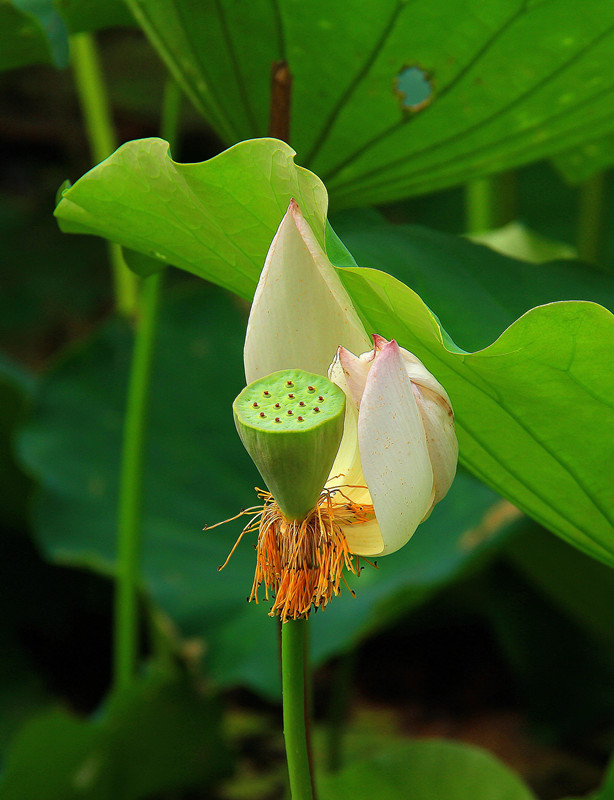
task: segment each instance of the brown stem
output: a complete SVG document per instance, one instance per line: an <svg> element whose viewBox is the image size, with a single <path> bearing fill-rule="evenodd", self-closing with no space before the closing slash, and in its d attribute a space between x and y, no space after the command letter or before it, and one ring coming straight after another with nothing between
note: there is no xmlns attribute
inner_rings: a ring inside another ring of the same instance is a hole
<svg viewBox="0 0 614 800"><path fill-rule="evenodd" d="M290 116L292 77L287 61L279 61L272 64L271 79L271 97L269 127L269 135L290 144Z"/></svg>

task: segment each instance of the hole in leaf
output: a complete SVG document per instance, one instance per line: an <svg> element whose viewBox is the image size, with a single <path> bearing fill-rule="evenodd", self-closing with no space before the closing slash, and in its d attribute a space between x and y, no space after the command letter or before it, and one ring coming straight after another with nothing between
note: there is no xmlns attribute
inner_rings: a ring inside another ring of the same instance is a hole
<svg viewBox="0 0 614 800"><path fill-rule="evenodd" d="M406 111L416 112L422 109L431 102L433 89L430 77L428 73L416 65L409 67L405 67L400 71L395 80L395 93L398 95L402 109Z"/></svg>

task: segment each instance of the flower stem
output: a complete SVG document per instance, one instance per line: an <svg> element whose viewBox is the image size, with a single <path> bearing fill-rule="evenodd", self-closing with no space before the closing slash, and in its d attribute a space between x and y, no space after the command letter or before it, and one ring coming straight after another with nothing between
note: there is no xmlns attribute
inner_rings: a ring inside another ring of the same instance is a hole
<svg viewBox="0 0 614 800"><path fill-rule="evenodd" d="M491 177L481 177L474 179L467 183L465 189L466 229L468 233L473 234L481 233L494 227L493 222L493 182Z"/></svg>
<svg viewBox="0 0 614 800"><path fill-rule="evenodd" d="M314 794L310 767L306 721L306 687L305 676L307 659L306 644L309 620L298 619L285 622L282 627L282 678L284 734L291 793L292 800L313 800Z"/></svg>
<svg viewBox="0 0 614 800"><path fill-rule="evenodd" d="M582 184L580 188L578 216L577 241L577 249L580 257L584 260L591 262L599 262L602 257L604 217L605 173L597 173Z"/></svg>
<svg viewBox="0 0 614 800"><path fill-rule="evenodd" d="M120 482L118 522L118 554L115 611L115 627L114 682L116 687L126 686L131 682L136 670L138 643L138 598L141 539L141 510L143 475L145 430L155 338L163 272L158 272L147 277L143 282L139 300L139 317L136 331L124 426L124 436Z"/></svg>
<svg viewBox="0 0 614 800"><path fill-rule="evenodd" d="M465 226L468 234L478 234L501 226L509 222L516 217L516 174L512 171L474 179L465 184Z"/></svg>
<svg viewBox="0 0 614 800"><path fill-rule="evenodd" d="M119 494L118 523L118 548L115 605L114 682L115 687L126 686L131 682L136 671L139 635L138 595L140 579L141 513L145 441L153 358L164 271L159 271L143 279L139 298L134 347L124 424L124 433ZM173 148L176 144L181 102L181 93L176 83L169 78L165 87L161 123L161 133Z"/></svg>
<svg viewBox="0 0 614 800"><path fill-rule="evenodd" d="M73 34L70 40L71 56L76 86L83 115L91 152L94 163L98 163L108 157L116 148L117 144L104 80L96 44L92 35L88 33ZM138 286L137 278L125 264L120 246L110 241L107 245L113 278L116 307L118 312L126 316L132 316L136 310Z"/></svg>

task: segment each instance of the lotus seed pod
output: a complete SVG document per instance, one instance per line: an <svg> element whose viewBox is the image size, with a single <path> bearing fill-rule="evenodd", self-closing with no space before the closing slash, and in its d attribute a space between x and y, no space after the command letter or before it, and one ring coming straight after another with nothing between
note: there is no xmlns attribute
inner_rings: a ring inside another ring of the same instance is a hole
<svg viewBox="0 0 614 800"><path fill-rule="evenodd" d="M302 520L314 507L327 480L343 434L345 403L345 393L324 376L295 369L276 371L250 384L238 395L233 404L234 419L240 438L285 517L290 520Z"/></svg>

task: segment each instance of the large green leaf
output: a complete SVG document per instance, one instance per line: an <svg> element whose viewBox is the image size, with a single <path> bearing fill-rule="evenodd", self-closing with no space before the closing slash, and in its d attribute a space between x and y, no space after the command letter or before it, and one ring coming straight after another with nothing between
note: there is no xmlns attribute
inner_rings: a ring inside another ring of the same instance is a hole
<svg viewBox="0 0 614 800"><path fill-rule="evenodd" d="M244 540L224 572L218 573L240 530L240 522L202 533L203 525L225 519L255 501L253 486L260 482L234 428L230 404L243 385L242 355L245 318L219 291L212 294L200 286L198 291L173 297L164 308L156 357L145 487L143 576L152 598L177 622L183 633L206 638L206 669L216 681L225 685L243 682L274 697L278 691L277 624L267 616L268 606L245 603L255 572L253 541ZM42 484L34 515L37 539L44 550L54 560L112 572L115 553L117 482L126 376L133 341L128 324L112 320L99 334L64 357L42 385L31 421L21 437L20 449L24 461ZM314 655L317 662L341 651L427 597L491 551L518 517L518 512L473 479L461 473L448 496L400 553L380 561L378 570L367 568L356 582L356 601L345 591L324 613L314 616Z"/></svg>
<svg viewBox="0 0 614 800"><path fill-rule="evenodd" d="M62 710L53 710L26 723L15 738L7 757L0 786L0 800L23 800L30 797L39 800L108 800L113 797L129 800L139 800L159 793L206 786L223 775L228 768L228 757L220 732L220 716L218 706L210 697L200 694L184 678L172 678L154 673L128 689L112 694L99 714L89 721L77 718Z"/></svg>
<svg viewBox="0 0 614 800"><path fill-rule="evenodd" d="M123 0L55 0L54 4L64 20L70 33L90 31L113 26L130 26L134 25L133 17Z"/></svg>
<svg viewBox="0 0 614 800"><path fill-rule="evenodd" d="M455 346L416 293L386 273L350 267L342 272L343 280L371 330L396 340L417 355L445 386L454 406L462 462L491 486L543 524L594 557L614 565L614 506L611 489L613 464L610 444L614 430L614 375L608 366L614 357L614 316L600 305L581 301L554 303L532 309L503 332L491 346L468 354Z"/></svg>
<svg viewBox="0 0 614 800"><path fill-rule="evenodd" d="M415 800L489 800L535 800L535 796L517 775L487 752L461 743L435 739L397 744L349 764L336 774L321 776L318 785L318 795L324 800L336 800L340 798L394 800L405 797Z"/></svg>
<svg viewBox="0 0 614 800"><path fill-rule="evenodd" d="M166 142L153 138L127 143L64 192L55 213L63 231L103 235L129 248L182 268L221 285L247 298L251 298L265 254L291 198L296 198L319 238L323 243L327 198L325 188L316 175L294 165L292 148L273 139L243 142L207 162L196 164L180 164L171 160Z"/></svg>
<svg viewBox="0 0 614 800"><path fill-rule="evenodd" d="M588 264L569 259L541 264L538 268L524 260L508 257L462 238L414 225L392 225L375 211L344 211L333 217L333 225L360 265L384 270L412 288L437 315L443 327L459 345L468 350L476 350L487 346L507 327L533 307L554 301L567 300L591 300L614 310L614 285L604 279L604 273ZM334 262L339 265L353 265L341 255Z"/></svg>
<svg viewBox="0 0 614 800"><path fill-rule="evenodd" d="M614 316L600 305L579 301L552 303L528 311L487 348L469 354L457 346L416 292L388 274L352 266L340 273L369 330L397 339L401 345L416 353L449 391L456 412L462 461L479 477L547 527L595 557L614 565L614 499L610 488L614 466L609 442L614 434L614 374L610 368L614 354ZM272 140L247 141L202 164L175 165L161 140L151 139L127 144L65 192L56 212L63 230L101 234L141 252L160 257L248 297L252 293L269 244L290 196L295 194L320 238L324 229L325 191L317 177L293 164L291 148ZM470 328L466 321L454 331L481 347L510 322L508 303L513 314L526 309L531 302L574 296L611 299L594 276L581 277L579 268L568 261L550 268L557 290L539 279L541 267L520 265L488 277L488 267L466 268L480 292L477 298L463 286L448 294L449 274L428 279L442 283L432 294L434 311L439 312L441 293L447 293L447 304L464 303L474 320ZM437 252L448 239L429 242L427 233L421 248L441 275L443 259ZM499 265L511 262L473 245L475 261L499 259ZM521 292L514 285L521 277L526 288ZM445 254L457 265L459 255ZM479 334L482 321L488 335ZM421 268L428 274L428 261Z"/></svg>
<svg viewBox="0 0 614 800"><path fill-rule="evenodd" d="M286 58L293 76L291 137L303 163L319 173L330 188L333 207L383 202L459 183L469 177L519 165L566 149L613 130L614 80L610 67L614 51L614 8L595 0L580 5L574 0L552 0L548 3L519 0L490 0L481 4L479 15L470 0L435 0L425 3L373 0L361 4L360 13L344 0L291 0L280 5L270 0L224 0L195 3L190 0L128 0L133 13L190 98L227 143L267 134L271 63Z"/></svg>
<svg viewBox="0 0 614 800"><path fill-rule="evenodd" d="M568 182L577 183L587 180L600 171L611 167L614 162L614 133L594 140L586 141L579 146L559 154L554 158L554 164Z"/></svg>

